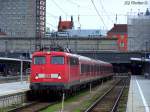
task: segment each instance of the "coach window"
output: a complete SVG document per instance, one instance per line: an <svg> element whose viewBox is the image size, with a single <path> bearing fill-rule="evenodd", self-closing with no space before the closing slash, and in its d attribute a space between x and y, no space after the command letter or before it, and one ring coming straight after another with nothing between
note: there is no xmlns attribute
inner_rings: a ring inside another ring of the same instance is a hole
<svg viewBox="0 0 150 112"><path fill-rule="evenodd" d="M84 73L84 64L81 64L81 73Z"/></svg>
<svg viewBox="0 0 150 112"><path fill-rule="evenodd" d="M52 56L51 59L51 64L64 64L64 57L62 56Z"/></svg>
<svg viewBox="0 0 150 112"><path fill-rule="evenodd" d="M81 73L83 73L87 72L87 65L85 64L81 64Z"/></svg>
<svg viewBox="0 0 150 112"><path fill-rule="evenodd" d="M92 67L93 71L91 72L95 72L95 68L93 64Z"/></svg>
<svg viewBox="0 0 150 112"><path fill-rule="evenodd" d="M45 64L46 63L45 58L44 56L37 56L35 57L34 58L34 64Z"/></svg>
<svg viewBox="0 0 150 112"><path fill-rule="evenodd" d="M89 65L87 65L87 70L85 71L89 72L90 68L89 69Z"/></svg>

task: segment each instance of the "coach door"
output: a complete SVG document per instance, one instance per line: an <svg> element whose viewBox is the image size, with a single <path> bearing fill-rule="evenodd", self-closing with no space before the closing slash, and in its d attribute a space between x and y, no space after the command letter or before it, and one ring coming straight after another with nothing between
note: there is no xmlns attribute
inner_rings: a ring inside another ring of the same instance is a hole
<svg viewBox="0 0 150 112"><path fill-rule="evenodd" d="M70 80L73 81L80 79L79 78L79 59L76 57L70 57L69 62L70 60L70 71L69 69L70 75Z"/></svg>

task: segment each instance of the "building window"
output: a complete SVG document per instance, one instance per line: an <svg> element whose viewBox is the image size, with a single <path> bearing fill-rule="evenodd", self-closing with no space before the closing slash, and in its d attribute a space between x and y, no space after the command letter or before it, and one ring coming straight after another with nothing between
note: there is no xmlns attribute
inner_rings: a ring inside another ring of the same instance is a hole
<svg viewBox="0 0 150 112"><path fill-rule="evenodd" d="M124 42L121 42L120 45L120 47L124 47Z"/></svg>
<svg viewBox="0 0 150 112"><path fill-rule="evenodd" d="M113 35L112 38L117 38L117 36Z"/></svg>
<svg viewBox="0 0 150 112"><path fill-rule="evenodd" d="M124 39L124 35L121 35L121 39Z"/></svg>

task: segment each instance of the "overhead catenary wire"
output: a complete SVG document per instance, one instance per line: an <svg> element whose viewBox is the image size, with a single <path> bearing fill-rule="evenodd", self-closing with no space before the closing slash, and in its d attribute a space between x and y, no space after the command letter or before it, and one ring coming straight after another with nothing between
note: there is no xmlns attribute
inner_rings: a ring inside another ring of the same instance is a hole
<svg viewBox="0 0 150 112"><path fill-rule="evenodd" d="M77 5L75 6L80 6L78 3L74 2L71 0L65 0L72 4Z"/></svg>
<svg viewBox="0 0 150 112"><path fill-rule="evenodd" d="M57 29L57 26L55 26L47 22L45 23L47 24L54 28L55 29Z"/></svg>
<svg viewBox="0 0 150 112"><path fill-rule="evenodd" d="M65 0L72 4L77 6L78 11L78 15L77 16L78 20L79 28L81 28L80 17L79 11L80 5L78 3L74 2L71 0ZM73 16L73 15L72 14L72 16Z"/></svg>
<svg viewBox="0 0 150 112"><path fill-rule="evenodd" d="M86 8L87 10L88 6L86 4L85 6L85 2L87 4L89 2L85 1L84 5L82 4L81 3L82 0L77 1L79 2L76 1L75 3L75 0L64 0L73 5L79 6L77 7Z"/></svg>
<svg viewBox="0 0 150 112"><path fill-rule="evenodd" d="M50 16L47 18L51 18L53 21L51 24L47 23L48 24L54 28L57 29L57 27L58 26L54 25L58 23L58 20L59 16L64 16L62 15L55 15L50 13L46 14ZM78 15L79 14L74 14L71 16L76 17L80 16L81 18L84 17L96 17L99 15L92 15L84 14L86 15L82 14ZM114 18L116 18L116 15L111 14L113 15L111 15L107 14L109 15L105 14L101 14L101 16L108 16ZM125 14L117 14L117 18L118 17L124 17L122 16L127 17L127 15ZM75 22L73 23L79 23L78 19L73 21ZM70 17L70 15L66 15L69 17Z"/></svg>
<svg viewBox="0 0 150 112"><path fill-rule="evenodd" d="M98 1L94 0L88 0L84 1L76 0L62 0L63 3L62 3L57 0L51 0L52 4L53 2L54 7L53 9L55 8L59 10L56 10L64 13L60 13L58 12L57 14L55 11L47 12L47 15L48 19L52 19L50 23L55 26L57 26L59 16L62 16L62 19L65 15L67 21L67 19L68 17L73 16L74 18L74 22L77 27L79 24L79 19L81 23L84 27L84 22L83 22L86 18L87 22L89 20L91 20L95 17L93 16L97 17L98 21L99 24L104 28L108 28L110 24L114 24L116 16L116 14L109 13L108 10L104 10L107 8L105 7L104 6L104 1L102 0ZM121 16L123 17L127 17L127 15L122 13L117 14L118 18L121 18ZM79 11L79 8L85 7L83 6L87 5L87 1L88 2L88 6L87 6L86 10L82 10L80 8L80 13ZM71 8L69 7L74 8L73 12L72 13L70 9ZM100 7L101 6L97 3L101 3L102 1L102 6ZM96 13L94 14L93 12L97 9ZM91 12L91 7L93 7L93 9ZM68 5L67 7L63 7L67 5ZM91 1L93 1L92 5L91 2ZM103 13L105 12L107 11L107 13ZM71 12L72 14L68 14ZM90 27L91 29L91 26L87 26ZM83 4L81 3L82 1L83 3ZM80 5L80 7L77 6ZM60 14L58 15L57 15L58 13ZM95 4L95 7L92 6L94 6ZM100 21L99 23L99 19ZM94 2L94 5L93 4Z"/></svg>
<svg viewBox="0 0 150 112"><path fill-rule="evenodd" d="M113 23L115 22L109 17L109 16L106 10L105 9L103 4L101 0L99 0L100 4L102 9L106 14L107 19Z"/></svg>
<svg viewBox="0 0 150 112"><path fill-rule="evenodd" d="M93 0L91 0L92 4L93 4L94 8L98 15L103 24L106 29L107 29L107 27L103 19L99 13L95 5Z"/></svg>
<svg viewBox="0 0 150 112"><path fill-rule="evenodd" d="M56 6L57 7L61 10L59 11L61 11L66 15L68 14L66 13L68 12L64 11L64 9L59 6L55 1L56 0L52 0L52 1Z"/></svg>
<svg viewBox="0 0 150 112"><path fill-rule="evenodd" d="M116 13L115 15L113 14L101 14L101 16L109 16L116 17ZM97 15L92 15L88 14L90 15L86 14L80 14L80 16L92 16L90 17L95 16L99 16ZM126 16L127 17L129 15L123 14L117 14L117 16ZM53 17L57 17L58 18L60 16L64 16L62 15L52 15ZM78 14L70 14L73 16L78 16ZM66 15L66 16L70 17L70 15ZM49 15L51 15L50 13Z"/></svg>
<svg viewBox="0 0 150 112"><path fill-rule="evenodd" d="M46 12L48 16L49 14L51 18L52 17L55 18L55 19L59 17L58 15L55 15L49 12Z"/></svg>
<svg viewBox="0 0 150 112"><path fill-rule="evenodd" d="M58 19L60 16L64 16L62 15L55 15L47 12L47 15L50 20L50 18L54 20L52 21L55 21L57 23L56 21L58 21ZM80 15L81 19L83 17L96 17L99 15L93 15L83 14L77 15L79 14L72 14L73 17L77 17L77 19ZM112 18L115 18L116 21L116 15L111 14L113 15L105 14L101 14L101 16L108 16ZM124 17L122 16L127 17L127 15L123 14L117 14L117 17ZM77 23L78 23L78 19L76 20L73 21ZM67 15L67 17L70 17L70 15Z"/></svg>
<svg viewBox="0 0 150 112"><path fill-rule="evenodd" d="M46 12L48 16L49 14L51 17L58 18L60 16L65 16L63 15L56 15L49 12ZM13 16L18 16L16 17L20 16L18 15L25 16L25 14L0 14L1 15L5 15L10 16L8 15ZM101 14L101 16L111 16L116 17L116 13L115 15L113 14ZM90 17L95 16L99 16L97 15L96 15L92 14L94 15L86 14L80 14L80 16L92 16ZM118 14L117 12L117 16L126 16L127 17L129 15L125 14L120 14L122 13ZM73 16L78 16L78 14L70 14ZM30 16L32 14L26 14L26 16ZM70 17L70 15L68 13L66 16ZM33 18L33 17L32 16L32 18Z"/></svg>

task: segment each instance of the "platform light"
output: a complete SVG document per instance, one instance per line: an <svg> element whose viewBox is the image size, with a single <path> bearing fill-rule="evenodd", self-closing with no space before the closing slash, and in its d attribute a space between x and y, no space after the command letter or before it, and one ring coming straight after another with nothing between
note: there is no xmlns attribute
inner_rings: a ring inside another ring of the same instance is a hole
<svg viewBox="0 0 150 112"><path fill-rule="evenodd" d="M50 51L48 51L47 54L50 54Z"/></svg>

